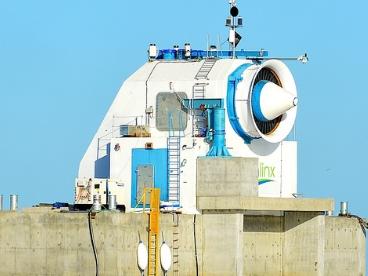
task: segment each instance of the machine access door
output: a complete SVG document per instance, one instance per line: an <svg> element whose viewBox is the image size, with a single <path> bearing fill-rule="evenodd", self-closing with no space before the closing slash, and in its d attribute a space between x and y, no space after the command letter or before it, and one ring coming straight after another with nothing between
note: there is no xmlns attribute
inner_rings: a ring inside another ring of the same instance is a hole
<svg viewBox="0 0 368 276"><path fill-rule="evenodd" d="M133 148L132 151L132 168L131 175L132 179L131 200L131 208L142 207L140 200L143 194L144 187L160 188L160 201L168 201L168 184L167 161L167 149L155 149Z"/></svg>
<svg viewBox="0 0 368 276"><path fill-rule="evenodd" d="M137 183L136 190L137 188L136 195L136 202L139 202L142 198L144 192L144 188L154 188L154 170L153 165L138 165L136 170L137 178ZM147 197L146 202L150 202L149 197L148 199ZM148 196L150 195L145 195Z"/></svg>

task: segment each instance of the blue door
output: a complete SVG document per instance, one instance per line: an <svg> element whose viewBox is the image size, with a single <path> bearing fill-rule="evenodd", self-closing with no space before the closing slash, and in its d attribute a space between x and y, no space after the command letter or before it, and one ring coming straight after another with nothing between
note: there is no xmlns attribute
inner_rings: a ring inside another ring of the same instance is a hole
<svg viewBox="0 0 368 276"><path fill-rule="evenodd" d="M151 187L160 188L160 197L161 201L168 201L168 192L167 169L167 149L150 149L136 148L132 150L132 168L131 175L132 173L131 193L131 206L132 208L136 207L138 203L141 198L143 187ZM137 206L142 206L140 204Z"/></svg>

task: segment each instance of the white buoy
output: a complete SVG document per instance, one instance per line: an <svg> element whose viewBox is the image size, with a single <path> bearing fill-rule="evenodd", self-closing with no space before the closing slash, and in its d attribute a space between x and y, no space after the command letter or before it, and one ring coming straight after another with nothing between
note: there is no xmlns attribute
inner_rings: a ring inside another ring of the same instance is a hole
<svg viewBox="0 0 368 276"><path fill-rule="evenodd" d="M168 272L171 266L172 260L171 251L169 246L164 242L162 243L160 250L160 257L162 269L163 269L166 275L166 272Z"/></svg>
<svg viewBox="0 0 368 276"><path fill-rule="evenodd" d="M148 264L148 254L146 246L144 245L142 241L140 241L137 249L137 253L138 265L139 269L143 272L146 268Z"/></svg>

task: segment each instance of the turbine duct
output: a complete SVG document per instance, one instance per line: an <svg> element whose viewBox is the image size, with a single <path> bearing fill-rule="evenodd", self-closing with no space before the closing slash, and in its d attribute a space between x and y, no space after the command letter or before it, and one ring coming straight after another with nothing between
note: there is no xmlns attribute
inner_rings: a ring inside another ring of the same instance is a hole
<svg viewBox="0 0 368 276"><path fill-rule="evenodd" d="M236 133L243 138L245 143L250 143L255 139L263 139L271 143L278 143L285 139L293 128L296 116L298 100L296 87L294 79L290 71L284 63L278 60L268 60L262 64L246 63L238 67L229 77L227 99L227 107L228 115L231 125Z"/></svg>

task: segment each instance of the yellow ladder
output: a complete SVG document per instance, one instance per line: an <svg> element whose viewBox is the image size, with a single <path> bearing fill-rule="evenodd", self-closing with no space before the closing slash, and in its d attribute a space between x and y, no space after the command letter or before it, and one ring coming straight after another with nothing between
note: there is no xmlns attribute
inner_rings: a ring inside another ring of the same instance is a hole
<svg viewBox="0 0 368 276"><path fill-rule="evenodd" d="M150 207L149 218L149 222L148 253L148 275L151 276L159 275L159 234L160 228L159 230L160 207L160 188L145 188L144 194L149 193ZM144 198L144 206L146 206L146 195Z"/></svg>

